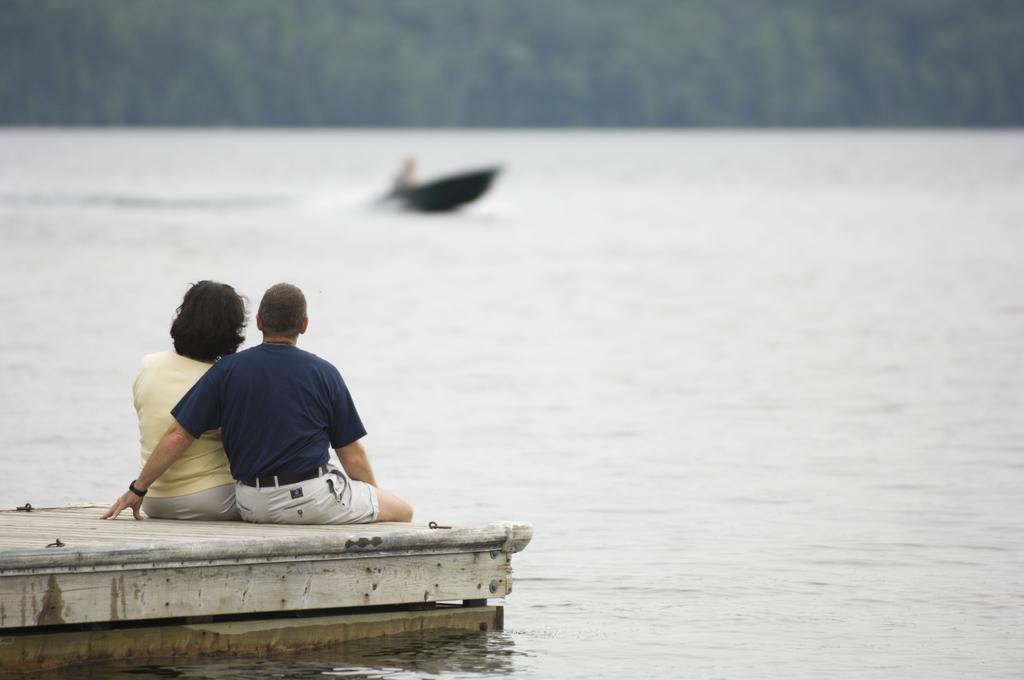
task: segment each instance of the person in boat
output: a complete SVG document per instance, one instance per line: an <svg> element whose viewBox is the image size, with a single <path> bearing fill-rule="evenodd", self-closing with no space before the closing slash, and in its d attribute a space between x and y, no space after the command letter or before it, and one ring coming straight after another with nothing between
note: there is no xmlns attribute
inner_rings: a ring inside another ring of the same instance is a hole
<svg viewBox="0 0 1024 680"><path fill-rule="evenodd" d="M219 358L233 354L244 340L246 321L245 300L228 284L204 280L192 285L185 294L170 328L173 349L145 356L132 387L140 434L141 460L143 467L172 421L171 410ZM194 520L241 520L235 501L235 490L219 429L212 429L194 440L160 478L151 483L141 509L152 518Z"/></svg>
<svg viewBox="0 0 1024 680"><path fill-rule="evenodd" d="M415 170L416 161L414 156L407 156L404 161L401 169L394 182L394 191L397 192L413 188L416 185Z"/></svg>
<svg viewBox="0 0 1024 680"><path fill-rule="evenodd" d="M235 486L236 500L243 521L288 524L340 524L382 521L412 521L413 510L407 502L379 488L361 439L366 433L342 376L331 363L297 347L298 339L308 328L305 297L298 287L283 282L266 290L255 320L264 337L262 344L219 359L171 410L173 420L139 475L102 517L113 520L127 507L139 518L138 510L149 490L198 437L220 427ZM342 468L329 463L329 448L335 449Z"/></svg>

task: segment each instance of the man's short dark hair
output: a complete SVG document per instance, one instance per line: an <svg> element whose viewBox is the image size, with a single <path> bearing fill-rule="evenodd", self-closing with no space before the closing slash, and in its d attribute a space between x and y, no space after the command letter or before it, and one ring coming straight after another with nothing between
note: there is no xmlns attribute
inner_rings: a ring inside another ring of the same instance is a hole
<svg viewBox="0 0 1024 680"><path fill-rule="evenodd" d="M205 280L191 285L185 295L170 329L175 351L179 354L199 361L212 362L223 356L235 353L245 338L244 331L246 324L245 299L227 284Z"/></svg>
<svg viewBox="0 0 1024 680"><path fill-rule="evenodd" d="M262 322L262 330L265 335L285 337L295 337L299 335L307 313L306 300L301 290L296 286L286 283L278 283L267 290L262 299L259 307L258 314Z"/></svg>

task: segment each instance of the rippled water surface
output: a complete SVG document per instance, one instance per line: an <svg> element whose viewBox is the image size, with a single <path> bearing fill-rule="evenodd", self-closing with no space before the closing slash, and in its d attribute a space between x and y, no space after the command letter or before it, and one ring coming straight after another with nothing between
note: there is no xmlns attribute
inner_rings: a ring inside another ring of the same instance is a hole
<svg viewBox="0 0 1024 680"><path fill-rule="evenodd" d="M40 131L0 131L0 431L3 435L0 507L114 499L136 470L136 431L129 387L142 354L167 348L169 320L188 282L210 277L234 284L256 304L266 286L283 279L300 284L309 297L311 325L302 345L340 366L371 435L365 441L382 484L410 499L422 521L465 522L517 519L535 523L534 542L513 559L515 591L507 600L505 633L403 637L266 660L226 660L77 669L63 677L590 677L974 678L1024 676L1024 134L1017 132L625 132ZM422 176L499 161L507 170L487 200L456 215L418 216L378 209L373 203L408 152L418 154Z"/></svg>

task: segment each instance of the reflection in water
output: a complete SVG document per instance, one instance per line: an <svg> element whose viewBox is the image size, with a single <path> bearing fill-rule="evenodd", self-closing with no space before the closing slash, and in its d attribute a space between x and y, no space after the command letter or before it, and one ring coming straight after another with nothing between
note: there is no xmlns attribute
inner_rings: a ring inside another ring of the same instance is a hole
<svg viewBox="0 0 1024 680"><path fill-rule="evenodd" d="M108 678L123 680L170 678L193 680L236 678L312 678L335 677L357 680L418 678L424 675L470 677L512 674L515 658L527 654L516 650L514 641L508 633L490 633L434 632L346 642L339 646L294 654L277 654L273 658L260 660L215 658L176 663L140 665L116 664L98 664L33 675L34 680L96 680Z"/></svg>

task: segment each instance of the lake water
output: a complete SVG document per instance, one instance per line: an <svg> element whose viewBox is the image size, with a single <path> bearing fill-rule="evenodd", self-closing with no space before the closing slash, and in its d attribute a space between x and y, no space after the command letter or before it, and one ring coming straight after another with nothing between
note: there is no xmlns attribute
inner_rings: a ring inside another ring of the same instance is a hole
<svg viewBox="0 0 1024 680"><path fill-rule="evenodd" d="M232 283L256 305L265 287L283 279L300 285L309 297L311 328L300 344L340 366L371 435L365 440L381 484L412 501L419 520L449 523L518 519L535 523L535 540L515 560L504 633L397 638L260 662L239 660L77 669L60 677L451 678L693 677L1007 678L1024 676L1024 132L607 132L11 130L0 131L0 399L0 507L114 500L137 469L137 433L129 389L142 354L169 348L169 321L188 283L207 277ZM407 153L417 153L421 177L497 162L506 170L487 200L459 214L419 217L373 206Z"/></svg>

